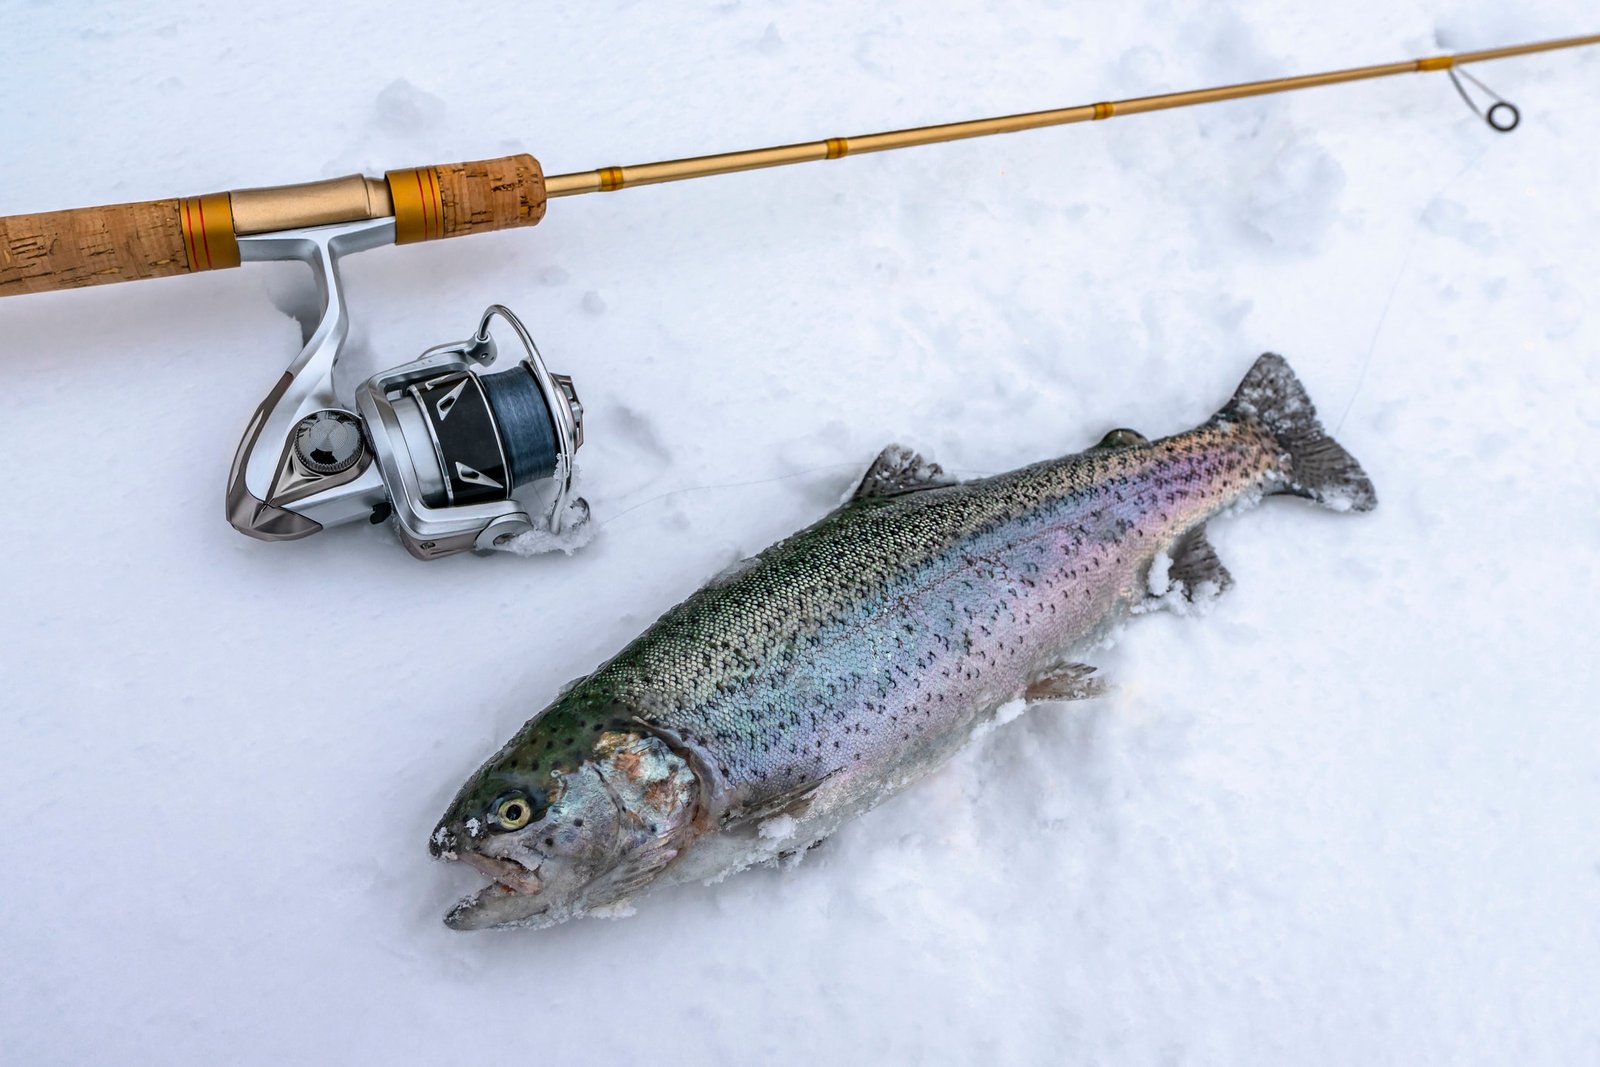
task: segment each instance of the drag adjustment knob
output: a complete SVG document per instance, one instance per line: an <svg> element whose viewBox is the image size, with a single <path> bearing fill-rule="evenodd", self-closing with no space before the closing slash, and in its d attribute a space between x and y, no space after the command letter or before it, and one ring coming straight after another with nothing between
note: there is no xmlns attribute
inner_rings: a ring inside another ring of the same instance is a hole
<svg viewBox="0 0 1600 1067"><path fill-rule="evenodd" d="M358 419L347 412L324 408L307 416L296 425L294 436L294 449L296 457L307 470L319 475L333 475L347 470L359 461L366 448Z"/></svg>

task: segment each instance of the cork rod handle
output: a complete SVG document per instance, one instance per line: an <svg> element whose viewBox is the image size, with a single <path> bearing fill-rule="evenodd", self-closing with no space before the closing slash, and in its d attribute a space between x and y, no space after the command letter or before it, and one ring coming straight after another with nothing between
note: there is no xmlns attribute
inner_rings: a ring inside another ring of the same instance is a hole
<svg viewBox="0 0 1600 1067"><path fill-rule="evenodd" d="M0 218L0 295L35 292L186 273L194 269L238 265L239 259L228 218L225 195L219 198L170 199ZM209 219L202 220L201 205L211 208ZM192 225L184 225L186 214Z"/></svg>
<svg viewBox="0 0 1600 1067"><path fill-rule="evenodd" d="M543 173L534 157L524 154L495 159L391 171L386 176L396 220L396 242L401 244L538 223L545 214L547 199Z"/></svg>
<svg viewBox="0 0 1600 1067"><path fill-rule="evenodd" d="M228 193L24 215L0 217L0 297L237 266L240 262L238 236L394 216L398 244L538 223L546 209L545 179L535 158L525 155L391 171L381 180L356 175L299 185L240 190Z"/></svg>

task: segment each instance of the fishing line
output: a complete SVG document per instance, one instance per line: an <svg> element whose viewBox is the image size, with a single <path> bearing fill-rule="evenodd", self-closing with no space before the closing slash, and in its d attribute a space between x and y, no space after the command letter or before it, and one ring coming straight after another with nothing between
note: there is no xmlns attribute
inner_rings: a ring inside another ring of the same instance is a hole
<svg viewBox="0 0 1600 1067"><path fill-rule="evenodd" d="M626 515L673 496L709 490L752 487L788 480L815 473L843 468L862 468L862 464L855 462L841 462L811 468L784 475L746 481L689 486L667 491L635 504L613 515L599 525L602 529ZM947 468L948 473L964 477L989 477L997 472L987 470Z"/></svg>
<svg viewBox="0 0 1600 1067"><path fill-rule="evenodd" d="M1422 209L1415 213L1413 224L1413 234L1389 292L1375 328L1353 390L1334 428L1335 433L1340 432L1365 382L1373 361L1376 346L1386 322L1395 295L1409 265L1418 237L1416 229L1421 223L1422 213L1446 191L1475 169L1488 153L1489 149L1485 147L1459 172L1440 186L1426 200Z"/></svg>
<svg viewBox="0 0 1600 1067"><path fill-rule="evenodd" d="M1520 110L1513 104L1497 94L1478 78L1462 67L1451 67L1446 71L1456 90L1468 107L1496 132L1508 133L1517 128L1520 122ZM1471 82L1495 101L1487 110L1480 109L1462 84L1462 77Z"/></svg>
<svg viewBox="0 0 1600 1067"><path fill-rule="evenodd" d="M602 528L633 512L670 497L702 491L759 486L801 477L819 472L844 468L866 468L858 460L824 465L773 477L743 481L689 486L666 491L613 514L601 524Z"/></svg>
<svg viewBox="0 0 1600 1067"><path fill-rule="evenodd" d="M1393 299L1404 276L1418 237L1414 234L1408 246L1390 289L1376 325L1353 390L1334 428L1335 433L1340 432L1364 384L1374 356L1376 344L1386 322ZM1439 193L1429 199L1430 204Z"/></svg>

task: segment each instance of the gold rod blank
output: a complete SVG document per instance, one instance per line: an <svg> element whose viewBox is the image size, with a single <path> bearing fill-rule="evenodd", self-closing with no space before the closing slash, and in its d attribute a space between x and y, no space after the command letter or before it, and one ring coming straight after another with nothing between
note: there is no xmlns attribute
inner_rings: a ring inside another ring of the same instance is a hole
<svg viewBox="0 0 1600 1067"><path fill-rule="evenodd" d="M1595 34L1370 66L976 120L796 144L549 176L545 179L548 197L569 196L861 154L1129 115L1410 73L1444 70L1456 65L1562 49L1600 44L1600 34Z"/></svg>

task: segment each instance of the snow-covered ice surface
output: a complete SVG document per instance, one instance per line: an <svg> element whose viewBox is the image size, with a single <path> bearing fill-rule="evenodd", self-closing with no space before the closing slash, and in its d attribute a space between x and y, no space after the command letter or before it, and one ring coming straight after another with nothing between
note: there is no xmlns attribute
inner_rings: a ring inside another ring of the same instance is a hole
<svg viewBox="0 0 1600 1067"><path fill-rule="evenodd" d="M0 303L5 368L0 751L0 1060L14 1064L388 1062L1594 1063L1600 1060L1600 746L1595 633L1600 377L1599 54L1576 52L1498 62L1478 72L1525 114L1513 136L1486 131L1439 73L552 204L538 229L362 254L344 266L355 322L345 384L467 332L490 300L522 313L554 368L574 374L590 415L581 473L599 535L577 554L414 562L383 528L350 527L287 546L248 541L221 519L226 466L248 415L295 351L311 290L300 266L275 265ZM905 440L960 474L997 471L1087 445L1118 424L1162 435L1204 419L1263 349L1283 351L1379 489L1377 513L1343 517L1282 500L1216 524L1211 537L1237 583L1203 618L1143 615L1098 660L1114 691L1092 704L1040 708L988 733L944 771L846 829L799 864L647 897L632 917L531 933L452 934L439 919L476 876L426 859L427 834L461 779L572 676L590 670L701 581L826 511L882 444ZM532 150L552 172L1074 103L1596 30L1593 4L1358 0L1336 5L1040 2L591 4L471 10L428 4L13 3L5 11L0 212L39 211Z"/></svg>

